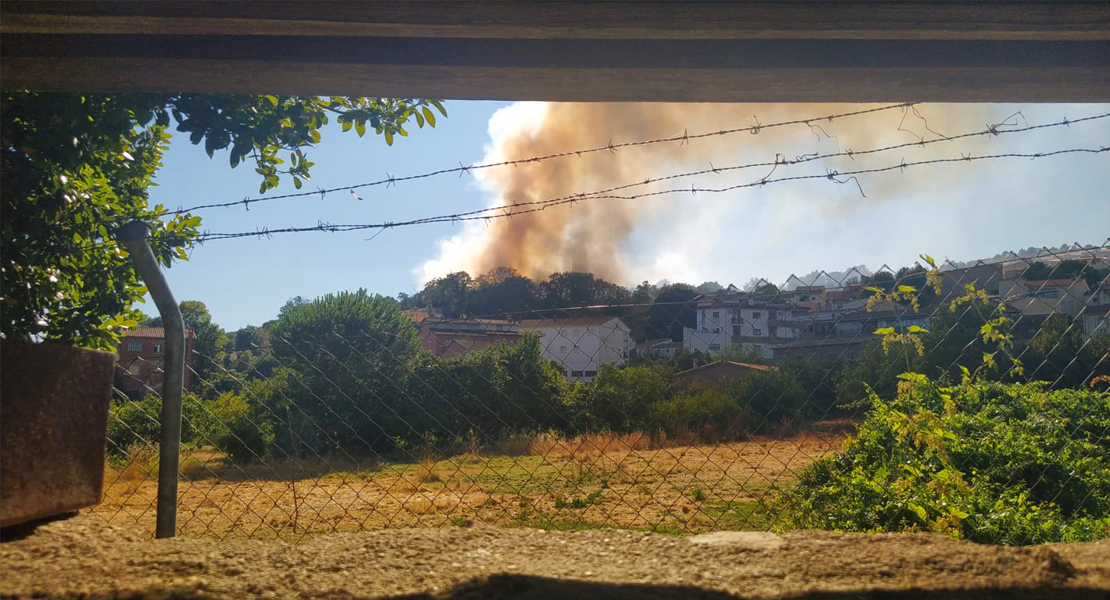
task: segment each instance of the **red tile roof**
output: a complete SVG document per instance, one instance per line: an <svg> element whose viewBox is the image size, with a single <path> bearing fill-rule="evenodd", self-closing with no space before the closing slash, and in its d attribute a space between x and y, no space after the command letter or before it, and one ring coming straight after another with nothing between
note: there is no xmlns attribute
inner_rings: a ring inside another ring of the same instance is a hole
<svg viewBox="0 0 1110 600"><path fill-rule="evenodd" d="M165 332L163 327L147 327L142 326L129 329L123 332L121 338L148 338L165 339ZM186 339L197 339L194 330L186 327L185 334Z"/></svg>

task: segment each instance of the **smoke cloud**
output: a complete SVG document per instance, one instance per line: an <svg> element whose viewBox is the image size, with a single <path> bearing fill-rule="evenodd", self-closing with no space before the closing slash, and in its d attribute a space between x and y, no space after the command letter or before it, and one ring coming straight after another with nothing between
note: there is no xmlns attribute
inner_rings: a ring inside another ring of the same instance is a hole
<svg viewBox="0 0 1110 600"><path fill-rule="evenodd" d="M788 236L790 221L808 217L847 220L859 209L906 193L927 191L939 181L950 186L956 174L921 167L895 176L878 176L859 179L865 198L854 181L835 186L825 180L781 184L720 194L673 194L633 200L597 199L550 207L541 212L468 223L461 234L441 242L440 254L416 272L423 281L458 269L477 275L504 265L536 279L557 271L589 271L607 279L626 284L650 277L684 278L692 267L688 255L703 251L708 241L734 235L739 244L748 232L742 222L721 224L736 217L735 206L741 203L756 211L772 210ZM491 195L491 206L505 207L589 192L673 174L753 162L774 161L777 154L789 159L808 154L864 149L939 137L931 130L947 135L977 130L1001 117L985 106L919 105L920 116L898 109L801 125L716 136L679 143L662 143L476 171L480 183ZM812 104L808 105L704 104L516 103L498 112L491 120L486 162L527 158L608 144L695 134L856 111L881 105ZM772 177L823 174L828 170L845 171L973 151L986 140L942 143L873 156L848 158L777 167ZM767 168L691 177L633 188L620 193L633 193L698 186L719 187L760 180L771 171Z"/></svg>

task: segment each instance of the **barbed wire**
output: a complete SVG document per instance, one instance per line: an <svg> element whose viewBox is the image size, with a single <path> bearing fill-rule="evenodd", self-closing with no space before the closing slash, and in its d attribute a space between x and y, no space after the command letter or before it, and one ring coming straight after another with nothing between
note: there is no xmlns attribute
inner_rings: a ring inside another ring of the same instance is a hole
<svg viewBox="0 0 1110 600"><path fill-rule="evenodd" d="M637 141L614 143L610 140L606 145L558 152L542 156L485 163L477 163L442 169L414 175L402 176L388 175L384 178L369 182L317 190L253 198L249 197L234 201L199 205L167 213L173 215L217 208L227 208L241 205L249 208L250 204L286 199L318 196L322 199L329 193L381 186L392 186L402 182L424 179L449 174L464 174L480 170L537 163L555 159L605 152L612 152L624 148L679 142L683 146L691 140L716 137L746 132L757 136L762 130L798 125L812 126L811 124L899 109L905 110L919 103L901 103L880 107L766 124L747 126L693 134L685 132L681 135Z"/></svg>
<svg viewBox="0 0 1110 600"><path fill-rule="evenodd" d="M344 224L320 223L314 226L275 228L260 228L253 231L222 233L202 233L196 239L196 243L248 237L267 237L277 234L323 232L331 233L394 228L429 224L504 219L543 211L551 207L572 204L592 200L633 200L670 195L707 193L714 194L787 182L825 179L838 184L855 183L866 198L857 176L876 174L929 165L978 162L1017 158L1036 159L1073 154L1098 154L1110 151L1110 147L1104 146L1095 148L1072 148L1054 151L1001 153L976 156L967 155L907 162L903 160L890 166L843 171L828 170L824 173L774 178L765 177L754 181L722 187L696 187L661 190L636 194L608 194L580 195L483 209L404 221L396 221L360 224Z"/></svg>

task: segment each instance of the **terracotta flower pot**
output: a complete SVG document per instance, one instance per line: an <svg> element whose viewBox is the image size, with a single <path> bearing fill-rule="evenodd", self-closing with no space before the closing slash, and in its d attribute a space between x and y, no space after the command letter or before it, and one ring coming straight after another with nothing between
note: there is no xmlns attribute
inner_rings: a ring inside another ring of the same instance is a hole
<svg viewBox="0 0 1110 600"><path fill-rule="evenodd" d="M94 505L101 501L104 473L107 420L115 366L115 353L74 348L56 344L3 341L0 345L0 526L7 526L59 514Z"/></svg>

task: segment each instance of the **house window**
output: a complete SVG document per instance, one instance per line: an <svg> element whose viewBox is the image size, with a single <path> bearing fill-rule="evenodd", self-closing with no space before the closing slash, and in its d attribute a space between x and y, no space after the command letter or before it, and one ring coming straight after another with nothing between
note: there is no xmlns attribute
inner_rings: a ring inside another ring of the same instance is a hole
<svg viewBox="0 0 1110 600"><path fill-rule="evenodd" d="M714 319L718 319L719 317L719 311L715 311L711 314Z"/></svg>
<svg viewBox="0 0 1110 600"><path fill-rule="evenodd" d="M758 328L754 329L753 330L753 335L756 336L762 336L762 330Z"/></svg>
<svg viewBox="0 0 1110 600"><path fill-rule="evenodd" d="M753 320L758 319L762 316L760 311L754 311L752 314L752 318Z"/></svg>
<svg viewBox="0 0 1110 600"><path fill-rule="evenodd" d="M567 355L567 346L565 345L561 345L560 348L560 353L565 355L566 353Z"/></svg>
<svg viewBox="0 0 1110 600"><path fill-rule="evenodd" d="M584 377L589 377L591 378L596 376L597 375L597 371L589 370L584 371Z"/></svg>
<svg viewBox="0 0 1110 600"><path fill-rule="evenodd" d="M571 371L571 377L583 377L583 371L579 370L573 370L575 371Z"/></svg>
<svg viewBox="0 0 1110 600"><path fill-rule="evenodd" d="M136 342L128 342L127 347L127 352L141 352L143 348L142 342Z"/></svg>
<svg viewBox="0 0 1110 600"><path fill-rule="evenodd" d="M701 329L702 332L708 332L708 327L703 325Z"/></svg>
<svg viewBox="0 0 1110 600"><path fill-rule="evenodd" d="M715 327L713 331L715 333L720 333L720 329L719 327Z"/></svg>
<svg viewBox="0 0 1110 600"><path fill-rule="evenodd" d="M712 351L719 351L720 349L720 344L710 344L709 346L709 350Z"/></svg>
<svg viewBox="0 0 1110 600"><path fill-rule="evenodd" d="M153 353L157 355L162 353L162 345L160 344L154 344L153 347Z"/></svg>

